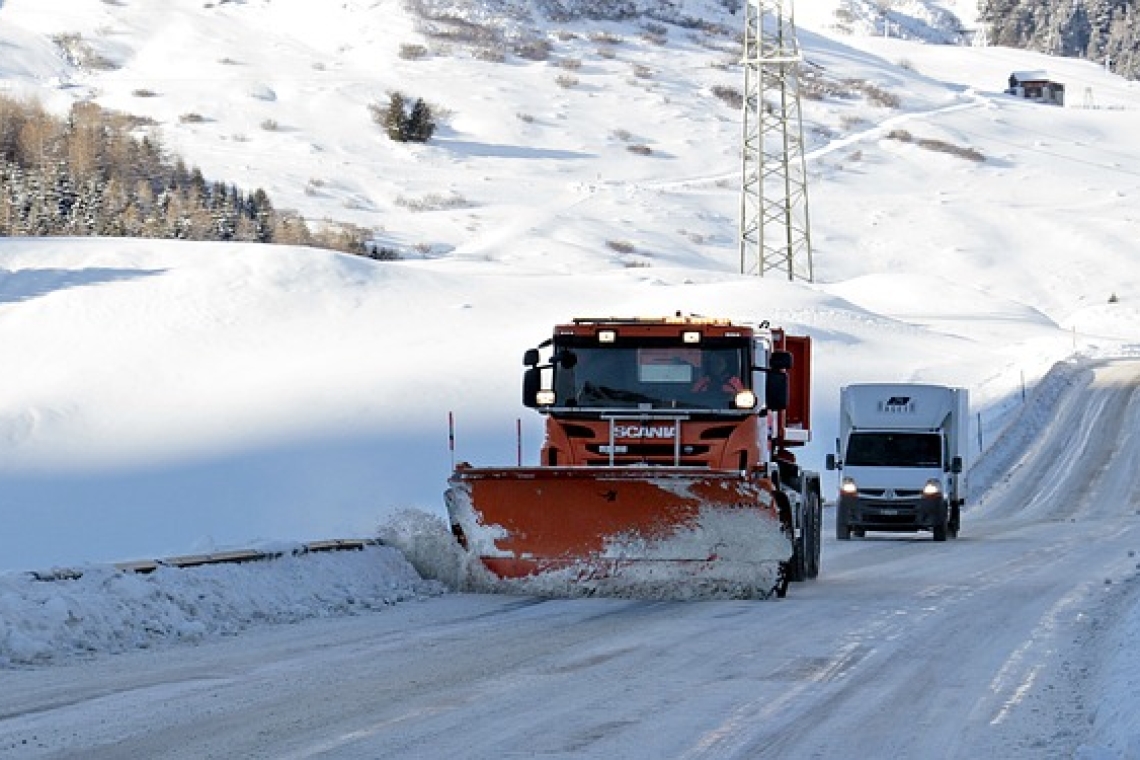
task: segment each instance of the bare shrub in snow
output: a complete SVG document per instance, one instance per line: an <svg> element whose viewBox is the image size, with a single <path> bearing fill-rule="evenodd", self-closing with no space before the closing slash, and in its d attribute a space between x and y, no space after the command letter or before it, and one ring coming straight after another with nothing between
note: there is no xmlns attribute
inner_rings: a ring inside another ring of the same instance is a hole
<svg viewBox="0 0 1140 760"><path fill-rule="evenodd" d="M494 47L480 47L474 50L471 55L476 60L492 63L503 63L506 59L506 51L500 46Z"/></svg>
<svg viewBox="0 0 1140 760"><path fill-rule="evenodd" d="M972 147L956 145L939 139L929 138L922 138L917 140L916 144L925 149L952 155L976 162L984 162L985 158L984 154Z"/></svg>
<svg viewBox="0 0 1140 760"><path fill-rule="evenodd" d="M521 58L534 61L545 61L550 57L552 50L552 43L545 39L536 38L521 41L515 44L513 48L514 53Z"/></svg>
<svg viewBox="0 0 1140 760"><path fill-rule="evenodd" d="M712 94L728 106L737 109L743 108L744 100L743 95L740 89L732 86L720 85L714 85L712 89Z"/></svg>
<svg viewBox="0 0 1140 760"><path fill-rule="evenodd" d="M66 60L71 64L79 68L104 71L114 70L119 67L115 62L100 53L78 33L55 34L51 39Z"/></svg>
<svg viewBox="0 0 1140 760"><path fill-rule="evenodd" d="M413 212L421 212L445 210L469 207L473 205L461 195L455 192L448 194L430 193L418 198L409 198L402 195L397 197L396 204Z"/></svg>
<svg viewBox="0 0 1140 760"><path fill-rule="evenodd" d="M607 31L599 31L590 34L589 39L594 42L609 45L617 45L622 43L622 38Z"/></svg>
<svg viewBox="0 0 1140 760"><path fill-rule="evenodd" d="M644 30L641 35L641 38L648 43L660 46L665 46L668 42L668 38L666 33L656 34L648 30Z"/></svg>
<svg viewBox="0 0 1140 760"><path fill-rule="evenodd" d="M889 108L898 108L900 104L900 100L898 96L880 88L872 86L865 90L864 94L868 102L877 106Z"/></svg>
<svg viewBox="0 0 1140 760"><path fill-rule="evenodd" d="M908 131L901 129L895 129L887 134L887 138L905 142L912 142L918 146L928 150L944 153L977 162L985 162L985 156L977 149L965 146L960 146L935 138L914 138Z"/></svg>
<svg viewBox="0 0 1140 760"><path fill-rule="evenodd" d="M426 46L416 43L404 43L400 45L398 54L401 59L408 60L419 60L425 58L428 54L428 50Z"/></svg>

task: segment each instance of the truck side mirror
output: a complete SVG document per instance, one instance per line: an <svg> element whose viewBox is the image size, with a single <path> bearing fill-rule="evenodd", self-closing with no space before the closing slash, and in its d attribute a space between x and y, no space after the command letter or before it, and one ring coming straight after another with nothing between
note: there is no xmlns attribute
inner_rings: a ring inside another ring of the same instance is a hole
<svg viewBox="0 0 1140 760"><path fill-rule="evenodd" d="M963 470L963 464L962 457L958 456L952 457L950 468L950 472L954 474L960 474Z"/></svg>
<svg viewBox="0 0 1140 760"><path fill-rule="evenodd" d="M826 469L830 471L838 469L838 466L835 454L830 453L826 455L825 461L825 465Z"/></svg>
<svg viewBox="0 0 1140 760"><path fill-rule="evenodd" d="M778 350L772 352L769 358L769 368L773 370L784 371L790 370L793 365L793 356L789 351Z"/></svg>
<svg viewBox="0 0 1140 760"><path fill-rule="evenodd" d="M523 361L524 366L530 367L534 367L540 362L540 354L537 348L526 349L524 354Z"/></svg>
<svg viewBox="0 0 1140 760"><path fill-rule="evenodd" d="M765 377L765 397L767 409L771 411L783 411L788 407L789 393L787 376L781 372L766 372Z"/></svg>
<svg viewBox="0 0 1140 760"><path fill-rule="evenodd" d="M537 396L541 388L541 370L535 366L531 366L524 372L522 393L524 406L535 409L538 405Z"/></svg>

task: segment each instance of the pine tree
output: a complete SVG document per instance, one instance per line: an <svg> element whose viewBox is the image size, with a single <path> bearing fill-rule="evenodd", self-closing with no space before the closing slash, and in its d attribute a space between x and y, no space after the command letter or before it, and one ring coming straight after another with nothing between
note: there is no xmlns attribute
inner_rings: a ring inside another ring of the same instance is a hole
<svg viewBox="0 0 1140 760"><path fill-rule="evenodd" d="M414 104L404 130L408 141L426 143L433 135L436 127L431 109L422 98L418 98Z"/></svg>
<svg viewBox="0 0 1140 760"><path fill-rule="evenodd" d="M263 189L259 188L250 196L250 214L256 226L256 238L258 242L267 243L273 242L273 207L268 195Z"/></svg>
<svg viewBox="0 0 1140 760"><path fill-rule="evenodd" d="M1082 57L1088 48L1092 33L1092 28L1089 20L1087 8L1082 0L1070 0L1064 20L1059 31L1061 54L1070 57Z"/></svg>
<svg viewBox="0 0 1140 760"><path fill-rule="evenodd" d="M1130 79L1140 77L1140 11L1135 0L983 0L980 18L989 30L988 38L993 44L1038 50L1050 54L1084 58L1109 65L1113 71Z"/></svg>
<svg viewBox="0 0 1140 760"><path fill-rule="evenodd" d="M1140 23L1140 15L1133 6L1119 8L1115 11L1114 18L1105 40L1104 52L1112 71L1129 79L1140 77L1140 41L1137 37L1137 27Z"/></svg>
<svg viewBox="0 0 1140 760"><path fill-rule="evenodd" d="M54 199L56 223L57 228L67 229L72 225L74 207L78 201L78 195L68 162L62 160L55 163L52 193Z"/></svg>
<svg viewBox="0 0 1140 760"><path fill-rule="evenodd" d="M406 102L402 94L397 91L390 94L388 106L383 116L383 126L389 138L394 141L407 142L407 137L405 129L406 121Z"/></svg>

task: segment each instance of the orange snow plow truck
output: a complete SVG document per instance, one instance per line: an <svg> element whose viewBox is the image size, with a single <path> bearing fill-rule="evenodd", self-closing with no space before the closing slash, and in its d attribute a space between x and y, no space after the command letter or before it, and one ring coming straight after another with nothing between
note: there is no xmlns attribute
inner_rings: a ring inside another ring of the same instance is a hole
<svg viewBox="0 0 1140 760"><path fill-rule="evenodd" d="M799 467L791 450L810 440L810 337L786 335L783 330L678 314L667 318L580 318L555 327L552 337L524 354L523 403L547 417L539 466L479 467L456 465L445 497L454 536L466 551L465 585L479 589L561 596L606 595L663 598L784 596L788 582L816 577L819 568L821 515L820 477Z"/></svg>

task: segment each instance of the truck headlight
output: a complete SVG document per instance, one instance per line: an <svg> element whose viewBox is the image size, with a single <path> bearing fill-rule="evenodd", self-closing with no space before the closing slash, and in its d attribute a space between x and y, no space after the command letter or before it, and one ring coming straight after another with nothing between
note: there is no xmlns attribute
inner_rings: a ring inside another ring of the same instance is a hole
<svg viewBox="0 0 1140 760"><path fill-rule="evenodd" d="M739 409L751 409L755 407L757 403L757 399L755 393L750 390L743 390L736 393L733 400L734 406Z"/></svg>
<svg viewBox="0 0 1140 760"><path fill-rule="evenodd" d="M849 477L844 477L841 482L840 487L841 494L849 496L853 496L857 495L858 491L857 485L853 479Z"/></svg>
<svg viewBox="0 0 1140 760"><path fill-rule="evenodd" d="M551 406L555 403L556 399L554 391L550 390L541 390L536 393L535 400L538 406Z"/></svg>
<svg viewBox="0 0 1140 760"><path fill-rule="evenodd" d="M942 492L941 483L936 479L931 479L927 481L922 490L923 497L930 498L940 497Z"/></svg>

